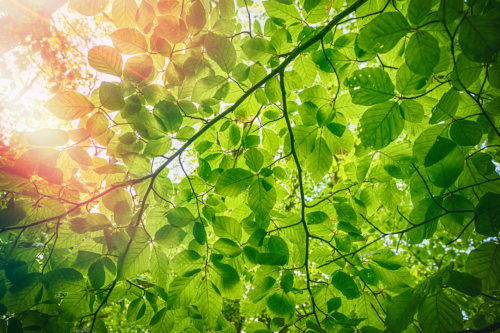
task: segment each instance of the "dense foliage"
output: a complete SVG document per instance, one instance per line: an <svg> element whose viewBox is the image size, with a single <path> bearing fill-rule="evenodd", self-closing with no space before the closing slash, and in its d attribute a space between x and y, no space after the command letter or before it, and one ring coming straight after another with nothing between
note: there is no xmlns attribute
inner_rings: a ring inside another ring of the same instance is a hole
<svg viewBox="0 0 500 333"><path fill-rule="evenodd" d="M490 332L500 328L500 177L497 167L500 155L500 2L494 0L300 0L235 1L130 0L70 0L69 9L90 17L108 12L117 27L103 44L88 50L88 66L104 75L87 96L76 85L59 85L45 105L47 113L60 119L62 126L8 134L0 150L0 186L2 205L0 212L0 331L18 332L102 332L123 330L157 332L389 332Z"/></svg>

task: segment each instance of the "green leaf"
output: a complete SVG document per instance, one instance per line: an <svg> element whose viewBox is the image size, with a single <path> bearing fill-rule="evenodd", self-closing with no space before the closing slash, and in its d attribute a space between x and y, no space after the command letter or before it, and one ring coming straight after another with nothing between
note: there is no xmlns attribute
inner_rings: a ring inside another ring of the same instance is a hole
<svg viewBox="0 0 500 333"><path fill-rule="evenodd" d="M253 62L263 64L261 65L266 65L269 60L272 56L277 54L275 49L273 45L269 41L265 39L256 37L257 38L252 38L247 40L241 47L246 56Z"/></svg>
<svg viewBox="0 0 500 333"><path fill-rule="evenodd" d="M204 245L206 241L207 237L206 231L203 225L204 224L198 223L200 222L195 222L193 229L193 235L195 239L200 245Z"/></svg>
<svg viewBox="0 0 500 333"><path fill-rule="evenodd" d="M447 286L452 288L469 296L473 297L480 296L482 289L482 283L481 279L475 277L467 273L460 272L456 271L452 271Z"/></svg>
<svg viewBox="0 0 500 333"><path fill-rule="evenodd" d="M310 88L305 89L299 93L299 97L302 103L310 102L314 104L318 108L326 104L331 102L332 98L325 88L319 85L316 85ZM313 117L316 118L316 116Z"/></svg>
<svg viewBox="0 0 500 333"><path fill-rule="evenodd" d="M229 19L231 19L234 15L235 11L235 7L234 0L223 0L219 2L220 14L221 12L222 17Z"/></svg>
<svg viewBox="0 0 500 333"><path fill-rule="evenodd" d="M486 103L485 111L493 115L498 116L500 115L500 97L496 97L492 101L487 104Z"/></svg>
<svg viewBox="0 0 500 333"><path fill-rule="evenodd" d="M269 240L268 245L269 250L273 255L278 256L283 256L285 259L285 263L288 263L289 257L290 255L287 243L286 243L282 237L272 235Z"/></svg>
<svg viewBox="0 0 500 333"><path fill-rule="evenodd" d="M231 197L235 197L239 195L248 188L248 187L253 181L254 174L249 171L238 168L233 169L229 169L225 171L221 175L216 183L215 192L216 193L222 196Z"/></svg>
<svg viewBox="0 0 500 333"><path fill-rule="evenodd" d="M91 282L92 287L98 289L105 285L107 274L112 276L114 279L116 272L116 267L114 263L111 259L107 258L103 258L93 263L89 268L88 273L88 277L90 284Z"/></svg>
<svg viewBox="0 0 500 333"><path fill-rule="evenodd" d="M422 91L427 84L430 78L417 74L410 69L407 64L403 64L398 70L396 76L396 87L397 91L404 95L413 95L417 94ZM412 101L414 100L403 100L403 102Z"/></svg>
<svg viewBox="0 0 500 333"><path fill-rule="evenodd" d="M457 332L462 330L463 326L463 317L459 307L458 307L456 303L449 298L443 293L436 294L438 295L428 297L423 299L419 306L418 320L423 331L430 332Z"/></svg>
<svg viewBox="0 0 500 333"><path fill-rule="evenodd" d="M320 182L329 171L333 161L332 153L329 148L324 138L319 137L316 141L314 149L308 158L306 168L311 174L312 179L316 182Z"/></svg>
<svg viewBox="0 0 500 333"><path fill-rule="evenodd" d="M218 289L223 297L231 299L237 299L242 297L243 291L243 285L237 272L232 266L219 262L214 262L212 268L210 272L212 281Z"/></svg>
<svg viewBox="0 0 500 333"><path fill-rule="evenodd" d="M281 279L280 285L284 292L288 293L289 292L292 290L294 282L294 275L291 271L287 270L283 272Z"/></svg>
<svg viewBox="0 0 500 333"><path fill-rule="evenodd" d="M317 127L309 126L298 125L293 128L293 131L295 139L295 148L299 156L307 157L314 149L317 135Z"/></svg>
<svg viewBox="0 0 500 333"><path fill-rule="evenodd" d="M240 127L234 123L232 123L223 131L219 132L219 140L222 147L223 148L227 150L232 150L238 148L238 146L240 142L241 136L241 132L242 132Z"/></svg>
<svg viewBox="0 0 500 333"><path fill-rule="evenodd" d="M277 2L278 1L264 1L263 4L267 14L271 17L281 20L286 25L290 25L297 22L301 22L301 17L297 10L295 6L292 6Z"/></svg>
<svg viewBox="0 0 500 333"><path fill-rule="evenodd" d="M372 155L367 155L362 158L362 159L358 161L356 173L356 178L357 176L358 183L362 183L364 181L367 174L370 168L374 156Z"/></svg>
<svg viewBox="0 0 500 333"><path fill-rule="evenodd" d="M464 1L460 0L441 0L440 5L438 11L438 20L446 22L444 23L449 24L456 20L459 17L463 15L463 11Z"/></svg>
<svg viewBox="0 0 500 333"><path fill-rule="evenodd" d="M265 94L269 102L269 104L275 103L281 99L281 92L279 80L278 81L277 77L272 78L266 82L265 87Z"/></svg>
<svg viewBox="0 0 500 333"><path fill-rule="evenodd" d="M271 37L271 43L274 47L276 50L278 54L284 54L290 51L292 47L291 40L291 36L289 32L285 29L278 29Z"/></svg>
<svg viewBox="0 0 500 333"><path fill-rule="evenodd" d="M196 252L192 250L186 250L179 253L172 259L171 264L174 271L180 276L189 275L193 271L202 269L204 261L202 257Z"/></svg>
<svg viewBox="0 0 500 333"><path fill-rule="evenodd" d="M498 37L499 22L493 16L481 15L466 15L460 27L458 40L462 51L469 60L481 63L490 63L495 61L498 55L500 48L500 40Z"/></svg>
<svg viewBox="0 0 500 333"><path fill-rule="evenodd" d="M205 323L206 327L213 328L216 326L216 319L220 316L222 309L223 302L219 290L213 284L209 279L204 279L198 291L197 301L197 305Z"/></svg>
<svg viewBox="0 0 500 333"><path fill-rule="evenodd" d="M257 279L256 278L253 284L254 288L250 291L248 295L249 299L252 303L256 303L260 301L266 297L270 292L272 292L274 285L275 287L276 279L273 278L269 276L266 277L262 277Z"/></svg>
<svg viewBox="0 0 500 333"><path fill-rule="evenodd" d="M438 126L433 126L427 129L421 133L419 137L415 140L413 148L413 155L417 162L423 164L427 155L433 146L439 136L443 135L446 127L442 125L436 125Z"/></svg>
<svg viewBox="0 0 500 333"><path fill-rule="evenodd" d="M187 234L183 229L169 225L165 225L157 231L154 237L155 241L161 246L168 249L175 248L181 244Z"/></svg>
<svg viewBox="0 0 500 333"><path fill-rule="evenodd" d="M217 63L224 72L229 73L233 70L236 64L236 51L233 45L230 40L226 38L213 33L209 32L205 38L205 42L204 44L206 48L208 56Z"/></svg>
<svg viewBox="0 0 500 333"><path fill-rule="evenodd" d="M314 62L308 58L303 56L299 56L293 63L293 70L297 72L300 76L302 78L303 84L307 86L311 86L314 82L316 78L317 74L316 68Z"/></svg>
<svg viewBox="0 0 500 333"><path fill-rule="evenodd" d="M412 164L414 161L411 150L410 149L410 145L404 143L395 142L384 148L380 152L380 159L384 167L388 174L397 179L409 179L415 171Z"/></svg>
<svg viewBox="0 0 500 333"><path fill-rule="evenodd" d="M167 305L168 309L177 309L188 306L196 295L199 284L201 277L200 270L196 271L192 271L191 275L183 276L177 276L170 284L168 290L168 294Z"/></svg>
<svg viewBox="0 0 500 333"><path fill-rule="evenodd" d="M475 250L471 251L466 261L465 266L466 271L473 276L482 280L482 292L487 293L494 291L500 286L500 250L497 244L493 242L487 242L482 244L477 248Z"/></svg>
<svg viewBox="0 0 500 333"><path fill-rule="evenodd" d="M357 222L357 218L356 213L353 208L349 204L345 203L342 203L338 204L334 204L334 207L337 213L337 217L339 221L341 221L355 223ZM357 229L355 232L358 233Z"/></svg>
<svg viewBox="0 0 500 333"><path fill-rule="evenodd" d="M169 223L173 226L180 228L182 228L188 225L195 220L195 218L189 209L188 209L184 207L176 207L168 212L166 215L167 218Z"/></svg>
<svg viewBox="0 0 500 333"><path fill-rule="evenodd" d="M183 122L183 117L177 105L171 102L164 101L160 101L159 103L155 105L154 114L162 121L166 128L169 133L176 133L180 128Z"/></svg>
<svg viewBox="0 0 500 333"><path fill-rule="evenodd" d="M125 102L123 95L120 89L116 84L109 82L102 82L99 89L99 99L102 106L112 111L118 111L124 108Z"/></svg>
<svg viewBox="0 0 500 333"><path fill-rule="evenodd" d="M453 141L440 137L439 136L427 155L425 159L425 167L430 179L435 186L443 188L448 188L453 185L460 175L464 167L464 157L463 152Z"/></svg>
<svg viewBox="0 0 500 333"><path fill-rule="evenodd" d="M71 230L75 232L80 234L101 230L112 227L112 226L109 220L104 214L96 213L92 213L70 220L70 226Z"/></svg>
<svg viewBox="0 0 500 333"><path fill-rule="evenodd" d="M491 175L495 170L495 166L492 161L492 156L488 154L484 153L477 153L472 156L471 161L472 159L472 163L476 170L470 170L471 174L471 175L474 179L476 176L472 176L472 173L476 173L480 175ZM494 189L490 187L491 190L495 190Z"/></svg>
<svg viewBox="0 0 500 333"><path fill-rule="evenodd" d="M473 146L477 145L480 141L482 136L482 130L481 126L478 122L466 120L461 120L453 123L450 128L450 136L452 140L456 143L461 146Z"/></svg>
<svg viewBox="0 0 500 333"><path fill-rule="evenodd" d="M462 231L466 223L468 223L474 216L474 212L468 213L451 213L444 216L440 218L441 222L449 232L455 235L459 235ZM443 202L443 207L448 210L453 211L469 210L474 211L474 206L469 200L464 197L460 195L456 195L446 197Z"/></svg>
<svg viewBox="0 0 500 333"><path fill-rule="evenodd" d="M306 217L306 221L307 225L312 225L330 222L330 220L329 216L325 213L321 211L315 211L317 212L312 212L307 214Z"/></svg>
<svg viewBox="0 0 500 333"><path fill-rule="evenodd" d="M244 155L245 160L245 164L252 170L256 172L258 172L261 168L263 164L264 160L264 158L262 154L258 149L254 148L250 148Z"/></svg>
<svg viewBox="0 0 500 333"><path fill-rule="evenodd" d="M405 54L406 64L415 73L428 77L434 72L434 68L438 65L440 58L439 41L429 33L425 32L416 32L410 39Z"/></svg>
<svg viewBox="0 0 500 333"><path fill-rule="evenodd" d="M359 298L361 294L358 287L353 279L348 274L341 271L337 271L332 274L331 284L338 290L349 300Z"/></svg>
<svg viewBox="0 0 500 333"><path fill-rule="evenodd" d="M167 90L161 86L156 84L152 84L144 87L142 91L146 100L148 105L152 105L153 106L157 104L161 101L164 100L172 102L175 102L175 97ZM140 111L140 107L141 101L137 95L131 95L126 101L126 105L125 109L127 108L127 104L130 103L130 108L134 107L136 110L136 112ZM179 104L183 104L181 101Z"/></svg>
<svg viewBox="0 0 500 333"><path fill-rule="evenodd" d="M153 246L152 248L150 261L149 262L149 272L154 279L158 287L164 288L168 279L169 279L170 273L169 260L165 253L157 246ZM166 297L160 296L164 299Z"/></svg>
<svg viewBox="0 0 500 333"><path fill-rule="evenodd" d="M418 203L412 211L410 215L410 220L417 224L422 223L426 221L431 221L413 229L408 232L408 240L410 244L420 244L425 239L431 238L436 231L438 225L438 221L437 217L442 214L442 209L431 199L424 199ZM442 200L439 197L435 199L438 203Z"/></svg>
<svg viewBox="0 0 500 333"><path fill-rule="evenodd" d="M328 17L329 11L328 12L329 6L328 8L329 0L306 0L304 3L304 9L307 13L307 15L302 11L305 18L308 23L318 23L324 20ZM306 10L306 4L308 4L308 8Z"/></svg>
<svg viewBox="0 0 500 333"><path fill-rule="evenodd" d="M261 247L264 240L264 238L267 234L267 233L264 229L260 228L256 230L252 233L252 234L248 240L248 243L255 247Z"/></svg>
<svg viewBox="0 0 500 333"><path fill-rule="evenodd" d="M8 207L8 208L0 210L0 227L4 228L14 226L18 224L20 222L25 219L26 215L26 211L21 207Z"/></svg>
<svg viewBox="0 0 500 333"><path fill-rule="evenodd" d="M265 216L269 214L273 208L276 202L276 192L275 188L264 179L258 179L254 182L253 182L249 189L248 206L256 213Z"/></svg>
<svg viewBox="0 0 500 333"><path fill-rule="evenodd" d="M133 153L122 154L124 164L128 167L130 173L135 174L146 174L150 173L151 169L151 164L150 160L141 154Z"/></svg>
<svg viewBox="0 0 500 333"><path fill-rule="evenodd" d="M245 255L245 259L254 264L267 265L271 265L275 264L277 265L281 265L285 264L285 258L283 257L276 258L276 257L269 253L260 253L258 250L251 246L246 246L242 249Z"/></svg>
<svg viewBox="0 0 500 333"><path fill-rule="evenodd" d="M488 75L488 80L491 86L495 88L500 89L500 66L498 65L492 65L494 66L490 67Z"/></svg>
<svg viewBox="0 0 500 333"><path fill-rule="evenodd" d="M225 256L232 258L239 256L242 252L242 250L238 244L233 241L229 239L224 238L220 238L214 243L213 247L216 251Z"/></svg>
<svg viewBox="0 0 500 333"><path fill-rule="evenodd" d="M398 102L387 102L382 104L374 106L367 110L362 116L360 122L361 126L361 130L359 135L362 142L365 147L371 147L374 149L380 149L385 147L398 138L404 127L404 121L401 115Z"/></svg>
<svg viewBox="0 0 500 333"><path fill-rule="evenodd" d="M84 279L81 273L74 269L70 268L61 268L49 272L45 274L40 277L40 281L45 285L53 292L75 292L87 289L86 288L86 284Z"/></svg>
<svg viewBox="0 0 500 333"><path fill-rule="evenodd" d="M288 321L294 316L295 304L294 300L283 291L278 291L271 295L267 300L267 305L271 313L275 316L283 318Z"/></svg>
<svg viewBox="0 0 500 333"><path fill-rule="evenodd" d="M139 243L131 242L128 248L127 252L122 253L118 259L117 268L117 281L133 278L143 273L147 269L149 261L150 255L150 247L149 243Z"/></svg>
<svg viewBox="0 0 500 333"><path fill-rule="evenodd" d="M497 236L500 229L500 206L498 205L500 198L500 194L488 192L480 199L478 204L475 209L476 218L475 227L476 232L484 236L493 237Z"/></svg>
<svg viewBox="0 0 500 333"><path fill-rule="evenodd" d="M417 311L422 300L421 298L415 296L413 290L409 290L391 299L387 307L387 316L386 321L387 331L393 333L401 333L414 321L414 317Z"/></svg>
<svg viewBox="0 0 500 333"><path fill-rule="evenodd" d="M410 26L402 14L398 12L386 12L378 16L369 23L363 27L357 39L358 46L367 52L386 53L396 46L400 39L404 37L410 30Z"/></svg>
<svg viewBox="0 0 500 333"><path fill-rule="evenodd" d="M213 98L216 93L223 85L227 83L227 79L222 76L217 75L215 76L211 76L205 77L197 81L192 92L191 101L195 103L201 104L205 101L208 101Z"/></svg>
<svg viewBox="0 0 500 333"><path fill-rule="evenodd" d="M146 306L145 304L145 300L142 298L137 298L130 303L127 309L126 318L127 318L127 322L131 323L137 321L143 317L145 313Z"/></svg>
<svg viewBox="0 0 500 333"><path fill-rule="evenodd" d="M318 111L316 116L318 125L321 127L329 125L333 120L336 114L336 110L331 106L327 104L324 104Z"/></svg>
<svg viewBox="0 0 500 333"><path fill-rule="evenodd" d="M227 238L239 243L241 241L242 233L241 227L238 221L232 217L222 216L216 216L213 222L213 226L215 234L221 238Z"/></svg>
<svg viewBox="0 0 500 333"><path fill-rule="evenodd" d="M422 21L424 20L431 10L431 9L433 2L432 0L411 0L408 6L408 18L412 24L417 25Z"/></svg>
<svg viewBox="0 0 500 333"><path fill-rule="evenodd" d="M70 322L75 321L87 315L91 314L89 306L89 299L87 291L82 291L77 293L70 293L65 296L59 308L59 316L63 319Z"/></svg>
<svg viewBox="0 0 500 333"><path fill-rule="evenodd" d="M409 122L416 123L421 123L424 115L424 109L422 105L418 102L414 100L403 100L400 105L401 114L404 119Z"/></svg>
<svg viewBox="0 0 500 333"><path fill-rule="evenodd" d="M303 124L307 126L313 126L317 125L317 115L318 107L314 104L308 101L298 106L300 116Z"/></svg>
<svg viewBox="0 0 500 333"><path fill-rule="evenodd" d="M458 108L460 96L460 92L452 88L443 95L434 109L430 121L429 119L429 124L436 124L444 120L452 119Z"/></svg>
<svg viewBox="0 0 500 333"><path fill-rule="evenodd" d="M353 103L362 105L369 106L385 102L393 98L394 96L394 85L391 80L388 73L379 68L362 68L364 69L355 71L350 78L346 79L345 84L349 89Z"/></svg>
<svg viewBox="0 0 500 333"><path fill-rule="evenodd" d="M39 280L40 274L38 273L32 273L23 277L20 283L12 285L6 293L2 300L2 304L6 306L9 312L14 313L19 313L29 309L39 302L39 295L42 290L43 286Z"/></svg>
<svg viewBox="0 0 500 333"><path fill-rule="evenodd" d="M384 329L384 323L377 313L379 313L382 311L377 301L374 296L370 293L365 293L361 294L360 298L356 301L356 312L363 318L367 318L363 321L363 325L369 325L372 327L380 329ZM364 326L362 330L363 333L366 326ZM339 302L342 299L338 298Z"/></svg>
<svg viewBox="0 0 500 333"><path fill-rule="evenodd" d="M172 141L168 136L164 136L164 137L157 140L149 140L146 145L144 152L144 155L151 157L157 157L166 155L170 150L172 146Z"/></svg>
<svg viewBox="0 0 500 333"><path fill-rule="evenodd" d="M469 88L479 77L483 69L483 65L479 63L471 61L462 53L458 55L454 69L451 76L452 80L453 87L458 90L463 90Z"/></svg>
<svg viewBox="0 0 500 333"><path fill-rule="evenodd" d="M167 311L167 307L164 307L155 314L151 320L149 325L148 332L156 333L167 332L171 331L175 323L175 319L171 311Z"/></svg>

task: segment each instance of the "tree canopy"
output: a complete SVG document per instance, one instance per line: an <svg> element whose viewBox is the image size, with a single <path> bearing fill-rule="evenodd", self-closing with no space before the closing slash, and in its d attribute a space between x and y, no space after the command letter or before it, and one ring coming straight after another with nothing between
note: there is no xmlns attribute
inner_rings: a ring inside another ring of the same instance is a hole
<svg viewBox="0 0 500 333"><path fill-rule="evenodd" d="M54 8L42 16L17 0L7 0L19 11L40 21L23 21L28 31L5 20L1 25L12 31L0 70L38 70L47 88L37 108L44 119L41 123L15 115L15 99L7 95L0 100L11 120L2 118L0 161L0 332L226 332L407 333L492 332L500 328L500 2L496 0L193 0L72 0L61 9ZM55 9L72 14L61 23L48 17ZM33 80L19 95L19 99L32 88ZM12 21L16 10L3 17ZM26 124L21 132L14 123Z"/></svg>

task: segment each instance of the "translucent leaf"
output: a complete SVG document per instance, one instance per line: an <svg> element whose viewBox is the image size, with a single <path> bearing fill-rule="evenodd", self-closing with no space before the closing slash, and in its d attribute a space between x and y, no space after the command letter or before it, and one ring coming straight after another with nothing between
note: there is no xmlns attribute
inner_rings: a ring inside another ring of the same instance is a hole
<svg viewBox="0 0 500 333"><path fill-rule="evenodd" d="M112 47L104 45L96 46L89 50L88 55L88 61L90 66L96 70L100 72L116 76L121 78L122 72L122 68L123 62L122 58L120 54L117 50Z"/></svg>
<svg viewBox="0 0 500 333"><path fill-rule="evenodd" d="M135 21L136 14L138 7L135 0L114 0L112 7L112 16L116 26L119 28L134 28L136 24L136 19Z"/></svg>
<svg viewBox="0 0 500 333"><path fill-rule="evenodd" d="M386 102L394 97L394 85L391 80L388 73L379 68L365 68L361 70L355 71L351 77L346 79L344 84L348 86L352 99L352 103L368 106Z"/></svg>
<svg viewBox="0 0 500 333"><path fill-rule="evenodd" d="M385 147L398 138L404 127L404 122L399 109L399 104L396 102L387 102L372 107L365 112L360 120L361 130L359 135L364 146L376 149L380 149Z"/></svg>
<svg viewBox="0 0 500 333"><path fill-rule="evenodd" d="M358 43L361 48L369 52L386 53L396 46L400 39L404 37L410 30L410 26L402 14L398 12L386 12L376 17L361 30L357 40Z"/></svg>
<svg viewBox="0 0 500 333"><path fill-rule="evenodd" d="M237 168L235 169L229 169L224 172L219 178L216 184L215 191L218 194L222 196L233 197L237 196L247 189L249 185L253 182L254 175L249 171L242 169Z"/></svg>
<svg viewBox="0 0 500 333"><path fill-rule="evenodd" d="M69 91L60 93L55 96L47 102L45 103L45 107L52 113L57 117L64 120L75 120L80 118L90 113L94 109L94 105L89 101L87 97L83 95L73 91Z"/></svg>
<svg viewBox="0 0 500 333"><path fill-rule="evenodd" d="M148 46L145 38L142 33L134 28L129 27L116 30L110 36L112 40L114 47L121 53L127 55L132 55L147 52L148 50ZM135 24L135 12L134 14L134 26ZM130 1L132 0L125 0Z"/></svg>

